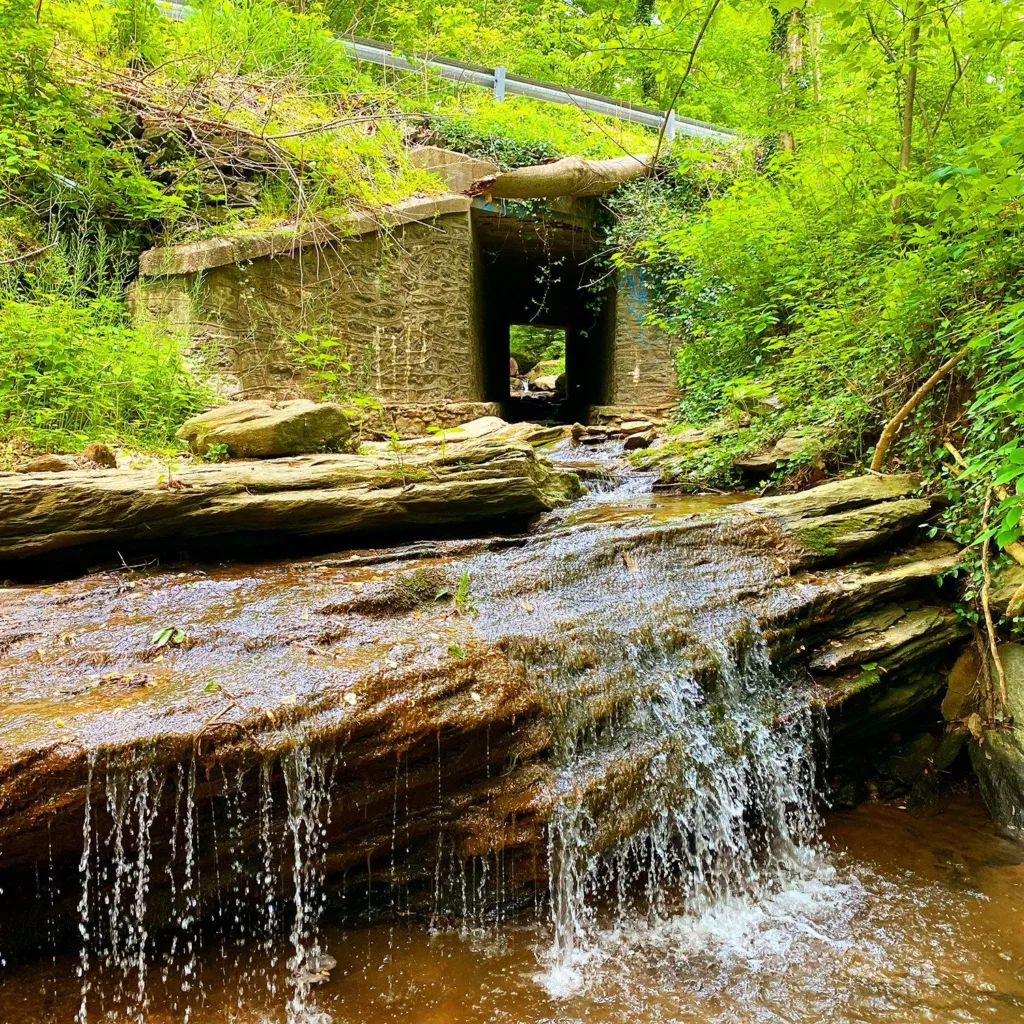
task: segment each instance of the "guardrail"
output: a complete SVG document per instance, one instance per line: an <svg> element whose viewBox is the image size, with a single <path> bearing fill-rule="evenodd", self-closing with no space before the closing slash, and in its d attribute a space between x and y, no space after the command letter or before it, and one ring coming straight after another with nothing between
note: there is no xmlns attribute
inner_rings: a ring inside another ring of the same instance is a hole
<svg viewBox="0 0 1024 1024"><path fill-rule="evenodd" d="M400 71L413 72L428 71L445 80L489 89L499 102L507 95L520 95L542 101L573 106L580 110L658 129L664 125L664 136L669 142L678 134L724 141L734 141L738 134L731 130L699 120L679 116L674 111L663 111L640 105L626 104L606 96L508 73L502 65L492 68L440 58L415 59L399 55L389 44L354 36L337 36L339 43L357 60ZM183 21L193 11L189 6L168 0L156 0L157 5L174 21Z"/></svg>

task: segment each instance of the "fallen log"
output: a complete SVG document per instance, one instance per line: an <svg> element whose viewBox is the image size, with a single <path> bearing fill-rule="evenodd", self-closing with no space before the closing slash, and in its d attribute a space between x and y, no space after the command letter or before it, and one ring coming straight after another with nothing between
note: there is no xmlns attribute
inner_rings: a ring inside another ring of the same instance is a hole
<svg viewBox="0 0 1024 1024"><path fill-rule="evenodd" d="M530 199L604 195L626 182L650 173L654 160L650 155L628 156L605 160L588 160L575 156L544 164L525 167L485 177L474 182L468 192L473 195L485 194L496 199Z"/></svg>
<svg viewBox="0 0 1024 1024"><path fill-rule="evenodd" d="M306 537L400 530L458 522L478 522L506 515L527 516L565 504L580 493L577 477L557 471L527 443L485 437L447 444L390 447L376 446L368 454L330 454L268 460L130 470L0 474L0 559L16 560L84 546L269 533Z"/></svg>

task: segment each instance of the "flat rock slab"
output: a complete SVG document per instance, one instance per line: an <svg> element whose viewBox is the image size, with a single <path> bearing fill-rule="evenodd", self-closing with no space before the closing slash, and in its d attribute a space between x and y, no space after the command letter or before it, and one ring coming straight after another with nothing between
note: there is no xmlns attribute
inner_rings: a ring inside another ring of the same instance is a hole
<svg viewBox="0 0 1024 1024"><path fill-rule="evenodd" d="M226 455L235 458L270 458L315 453L340 445L349 438L351 431L344 409L334 403L317 403L304 399L279 402L260 400L232 403L217 407L190 419L179 430L176 436L188 442L193 453L202 457L209 452L212 444L222 446Z"/></svg>
<svg viewBox="0 0 1024 1024"><path fill-rule="evenodd" d="M379 446L367 454L314 455L285 459L189 466L178 470L116 470L28 474L0 474L0 559L16 560L84 546L271 533L302 537L352 534L486 520L505 515L527 516L566 504L580 493L577 477L556 470L526 442L485 437L454 443L393 449Z"/></svg>

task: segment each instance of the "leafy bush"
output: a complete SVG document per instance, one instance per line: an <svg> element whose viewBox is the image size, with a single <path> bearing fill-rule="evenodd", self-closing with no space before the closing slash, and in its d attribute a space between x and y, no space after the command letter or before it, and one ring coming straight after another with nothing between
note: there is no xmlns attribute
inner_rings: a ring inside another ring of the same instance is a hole
<svg viewBox="0 0 1024 1024"><path fill-rule="evenodd" d="M826 469L864 470L884 427L938 368L959 353L957 365L915 408L885 455L885 468L917 470L952 499L941 520L950 535L968 544L995 534L1001 546L1019 537L1024 498L1001 489L1024 481L1020 387L1024 380L1023 222L1024 117L1008 90L1022 51L1013 29L1022 7L967 0L950 19L942 8L920 5L908 14L879 3L840 3L801 10L794 21L804 40L817 39L797 78L779 55L778 81L788 83L766 106L763 139L732 156L676 148L670 173L658 181L639 183L615 196L617 263L625 271L642 270L655 323L679 338L680 421L702 427L733 418L727 451L675 453L703 481L731 482L733 455L762 448L792 428L813 428ZM742 425L736 399L746 393L778 400ZM917 62L912 119L903 115L910 65Z"/></svg>
<svg viewBox="0 0 1024 1024"><path fill-rule="evenodd" d="M131 324L120 305L103 298L82 306L58 297L47 303L10 300L0 303L0 435L20 435L35 445L70 451L90 440L122 440L156 446L171 446L175 429L209 399L207 392L183 363L177 340Z"/></svg>
<svg viewBox="0 0 1024 1024"><path fill-rule="evenodd" d="M533 364L546 360L564 360L566 340L564 329L531 326L527 325L511 325L510 330L510 352L517 356L524 356Z"/></svg>

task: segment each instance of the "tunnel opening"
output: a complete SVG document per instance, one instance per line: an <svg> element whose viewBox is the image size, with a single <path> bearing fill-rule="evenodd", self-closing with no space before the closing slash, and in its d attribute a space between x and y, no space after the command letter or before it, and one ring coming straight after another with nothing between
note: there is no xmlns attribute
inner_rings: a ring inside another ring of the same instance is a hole
<svg viewBox="0 0 1024 1024"><path fill-rule="evenodd" d="M475 209L474 226L480 271L478 299L486 400L500 404L502 416L509 421L587 422L589 407L606 402L614 326L614 286L597 260L603 238L585 223L562 223L550 217L508 215L504 210Z"/></svg>

